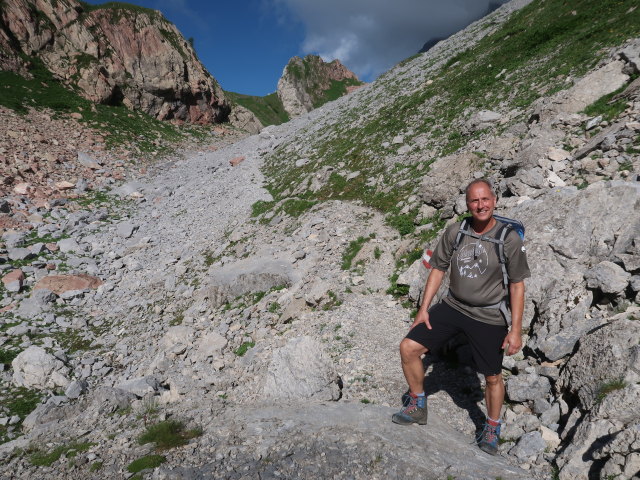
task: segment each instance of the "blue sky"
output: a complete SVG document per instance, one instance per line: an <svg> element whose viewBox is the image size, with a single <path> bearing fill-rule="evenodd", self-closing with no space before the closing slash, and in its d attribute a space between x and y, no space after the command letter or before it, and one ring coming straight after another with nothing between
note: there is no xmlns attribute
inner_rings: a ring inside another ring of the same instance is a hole
<svg viewBox="0 0 640 480"><path fill-rule="evenodd" d="M371 81L395 64L418 51L426 41L433 37L442 38L462 28L485 13L490 3L505 3L506 0L227 0L133 0L128 3L159 10L174 23L186 38L192 37L200 60L225 90L260 96L274 92L283 69L293 55L303 56L310 53L321 55L327 61L338 58L364 81ZM106 3L98 0L88 0L93 4Z"/></svg>

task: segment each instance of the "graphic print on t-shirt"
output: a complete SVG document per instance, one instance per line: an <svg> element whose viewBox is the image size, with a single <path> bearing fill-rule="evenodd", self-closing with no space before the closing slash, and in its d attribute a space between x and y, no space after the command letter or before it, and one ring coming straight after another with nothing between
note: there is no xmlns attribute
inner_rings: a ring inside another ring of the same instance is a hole
<svg viewBox="0 0 640 480"><path fill-rule="evenodd" d="M476 278L481 275L486 271L488 264L488 255L484 246L480 242L468 244L458 251L456 258L456 266L461 277L472 278Z"/></svg>

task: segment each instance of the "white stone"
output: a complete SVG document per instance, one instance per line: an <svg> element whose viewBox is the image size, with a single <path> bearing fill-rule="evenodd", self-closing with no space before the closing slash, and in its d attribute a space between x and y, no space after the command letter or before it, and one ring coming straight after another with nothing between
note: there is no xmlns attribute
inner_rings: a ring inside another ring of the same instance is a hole
<svg viewBox="0 0 640 480"><path fill-rule="evenodd" d="M13 372L13 381L16 386L32 387L37 389L61 387L66 388L69 383L68 374L68 368L60 361L40 347L32 345L22 352L12 361Z"/></svg>

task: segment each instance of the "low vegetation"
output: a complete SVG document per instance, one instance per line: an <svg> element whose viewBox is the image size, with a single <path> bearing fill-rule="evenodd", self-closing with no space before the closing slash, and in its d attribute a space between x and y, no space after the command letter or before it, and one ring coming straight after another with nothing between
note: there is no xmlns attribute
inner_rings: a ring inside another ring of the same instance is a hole
<svg viewBox="0 0 640 480"><path fill-rule="evenodd" d="M598 0L582 0L574 2L535 1L514 14L502 25L490 32L473 46L442 63L436 58L424 61L417 57L402 68L424 68L430 81L407 91L389 75L383 75L369 93L371 103L375 95L389 99L379 108L369 105L362 105L343 111L335 123L321 127L301 151L299 138L279 147L268 159L264 171L270 183L269 190L276 203L298 192L297 197L306 201L357 200L386 214L389 223L404 235L411 235L416 212L401 212L400 204L417 189L431 162L439 156L453 153L487 132L479 131L470 134L464 130L464 124L470 112L488 109L503 112L504 104L513 105L512 122L526 120L527 109L536 99L570 87L573 80L595 67L611 48L640 35L640 8L630 8L630 2L602 2ZM401 145L411 145L421 134L425 139L407 155L392 156L399 147L388 144L397 135L404 136ZM310 190L310 177L324 167L334 170L320 189ZM608 118L614 118L622 107L621 103L607 104L602 113ZM306 165L295 168L295 161L303 156L312 160ZM344 176L353 172L360 173L347 182ZM393 163L384 161L393 156Z"/></svg>
<svg viewBox="0 0 640 480"><path fill-rule="evenodd" d="M29 460L33 466L50 466L64 455L68 458L73 458L79 453L87 451L93 444L88 442L74 443L76 442L66 445L61 445L49 451L44 451L36 448L29 456Z"/></svg>
<svg viewBox="0 0 640 480"><path fill-rule="evenodd" d="M289 115L285 110L276 92L262 97L258 96L247 95L231 92L225 92L225 94L231 101L248 109L256 116L263 126L274 125L278 125L289 121Z"/></svg>
<svg viewBox="0 0 640 480"><path fill-rule="evenodd" d="M191 429L187 429L182 422L174 420L167 420L147 427L145 432L138 438L138 443L142 445L150 443L154 443L157 450L164 450L184 445L190 440L202 435L202 429L198 428Z"/></svg>

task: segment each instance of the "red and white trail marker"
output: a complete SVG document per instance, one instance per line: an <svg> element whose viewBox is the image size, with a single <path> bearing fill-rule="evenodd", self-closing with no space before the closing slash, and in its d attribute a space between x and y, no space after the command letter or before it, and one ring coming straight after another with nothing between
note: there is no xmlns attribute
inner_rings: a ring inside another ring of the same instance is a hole
<svg viewBox="0 0 640 480"><path fill-rule="evenodd" d="M422 257L422 262L424 266L428 269L432 268L432 267L429 262L433 253L431 250L425 250L425 251Z"/></svg>

